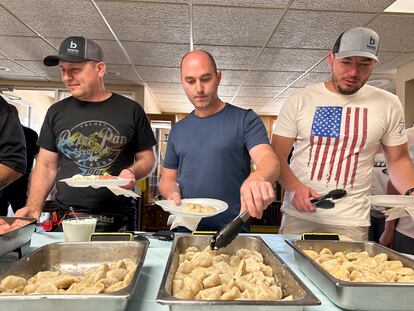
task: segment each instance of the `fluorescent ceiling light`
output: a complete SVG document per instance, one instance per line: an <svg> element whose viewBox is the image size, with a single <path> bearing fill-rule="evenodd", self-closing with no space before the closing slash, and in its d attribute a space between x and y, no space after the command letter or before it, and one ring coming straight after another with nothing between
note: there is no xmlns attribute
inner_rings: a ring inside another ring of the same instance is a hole
<svg viewBox="0 0 414 311"><path fill-rule="evenodd" d="M402 13L410 13L414 14L414 1L412 0L397 0L387 8L383 11L385 12Z"/></svg>

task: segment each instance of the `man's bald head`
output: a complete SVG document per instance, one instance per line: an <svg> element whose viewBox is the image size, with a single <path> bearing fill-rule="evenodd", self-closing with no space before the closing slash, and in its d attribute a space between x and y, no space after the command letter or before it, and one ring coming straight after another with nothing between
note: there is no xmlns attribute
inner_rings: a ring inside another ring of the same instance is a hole
<svg viewBox="0 0 414 311"><path fill-rule="evenodd" d="M194 56L198 56L203 57L203 55L208 57L214 70L214 72L217 72L217 66L215 61L211 54L206 51L202 50L194 50L187 53L182 57L180 65L180 70L182 70L183 63L186 59L187 57Z"/></svg>

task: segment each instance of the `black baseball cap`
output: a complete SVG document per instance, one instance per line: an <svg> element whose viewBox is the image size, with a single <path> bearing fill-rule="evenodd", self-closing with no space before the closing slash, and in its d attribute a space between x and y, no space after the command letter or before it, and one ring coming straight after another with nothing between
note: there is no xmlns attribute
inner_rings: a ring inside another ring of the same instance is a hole
<svg viewBox="0 0 414 311"><path fill-rule="evenodd" d="M44 65L49 66L55 66L59 64L59 59L67 62L79 63L84 62L88 60L98 61L99 62L103 60L103 54L101 49L99 45L93 41L84 37L73 36L67 38L62 42L60 46L58 55L52 55L45 57L43 61Z"/></svg>

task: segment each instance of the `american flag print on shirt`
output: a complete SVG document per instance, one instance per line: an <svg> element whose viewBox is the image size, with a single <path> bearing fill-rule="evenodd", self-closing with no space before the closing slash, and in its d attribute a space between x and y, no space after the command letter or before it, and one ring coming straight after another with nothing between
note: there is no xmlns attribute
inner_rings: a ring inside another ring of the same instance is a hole
<svg viewBox="0 0 414 311"><path fill-rule="evenodd" d="M353 187L357 170L360 152L364 149L367 138L367 119L368 109L357 107L317 106L313 119L310 137L310 151L308 165L311 169L310 180L324 181L329 184L332 180L336 183L336 187L346 188L348 186Z"/></svg>

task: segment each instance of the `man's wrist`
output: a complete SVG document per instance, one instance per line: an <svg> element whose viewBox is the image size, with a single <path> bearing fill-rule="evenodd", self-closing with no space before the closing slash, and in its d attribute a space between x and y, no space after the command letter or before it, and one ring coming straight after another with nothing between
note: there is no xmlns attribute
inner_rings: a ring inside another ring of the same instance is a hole
<svg viewBox="0 0 414 311"><path fill-rule="evenodd" d="M124 168L127 170L131 172L134 176L135 178L136 175L133 169L131 168Z"/></svg>
<svg viewBox="0 0 414 311"><path fill-rule="evenodd" d="M403 194L406 195L414 195L414 187L413 187L409 189Z"/></svg>

